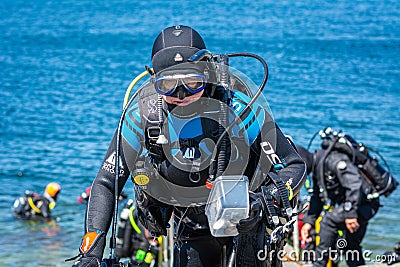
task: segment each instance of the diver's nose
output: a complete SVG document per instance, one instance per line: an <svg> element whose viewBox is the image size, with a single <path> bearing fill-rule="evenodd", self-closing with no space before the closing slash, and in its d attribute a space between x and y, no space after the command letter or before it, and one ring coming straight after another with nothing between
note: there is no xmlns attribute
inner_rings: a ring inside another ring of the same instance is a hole
<svg viewBox="0 0 400 267"><path fill-rule="evenodd" d="M179 86L177 89L176 96L181 100L183 100L186 96L186 91L183 87L182 89L182 86Z"/></svg>

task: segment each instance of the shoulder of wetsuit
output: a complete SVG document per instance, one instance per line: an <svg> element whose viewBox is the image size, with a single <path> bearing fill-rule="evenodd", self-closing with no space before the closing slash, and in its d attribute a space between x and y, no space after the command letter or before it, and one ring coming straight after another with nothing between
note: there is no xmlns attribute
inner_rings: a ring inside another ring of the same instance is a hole
<svg viewBox="0 0 400 267"><path fill-rule="evenodd" d="M348 166L353 165L353 164L349 158L346 154L334 151L332 151L327 156L325 162L325 166L329 171L336 172L346 169Z"/></svg>

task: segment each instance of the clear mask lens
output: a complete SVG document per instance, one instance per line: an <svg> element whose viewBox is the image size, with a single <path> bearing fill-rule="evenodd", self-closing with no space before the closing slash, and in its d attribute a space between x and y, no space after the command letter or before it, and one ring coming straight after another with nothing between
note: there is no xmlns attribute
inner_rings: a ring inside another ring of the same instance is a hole
<svg viewBox="0 0 400 267"><path fill-rule="evenodd" d="M159 77L155 79L155 85L156 91L160 94L165 95L169 95L173 94L176 89L179 85L183 85L190 93L194 94L199 92L205 88L206 84L206 79L204 75L200 74L175 74L177 75L163 76Z"/></svg>

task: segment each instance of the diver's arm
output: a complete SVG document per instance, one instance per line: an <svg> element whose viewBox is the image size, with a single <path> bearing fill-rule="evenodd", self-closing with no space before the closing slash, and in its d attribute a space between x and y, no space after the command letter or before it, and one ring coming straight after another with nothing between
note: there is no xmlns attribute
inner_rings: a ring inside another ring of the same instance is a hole
<svg viewBox="0 0 400 267"><path fill-rule="evenodd" d="M93 182L87 208L85 224L85 231L100 230L104 232L107 232L111 223L114 208L115 198L115 165L116 143L116 133L115 133L99 171ZM129 176L129 171L123 156L122 151L120 151L120 162L119 171L120 173L118 181L118 191L120 194Z"/></svg>
<svg viewBox="0 0 400 267"><path fill-rule="evenodd" d="M96 230L100 230L106 233L111 223L115 201L115 172L117 137L118 131L116 131L103 161L100 169L92 185L90 197L88 203L85 224L85 232ZM141 129L140 116L137 107L132 107L126 114L121 130L119 156L119 167L118 194L121 194L123 188L130 174L129 170L133 168L138 156L142 150L143 130Z"/></svg>
<svg viewBox="0 0 400 267"><path fill-rule="evenodd" d="M265 182L269 184L269 174L276 173L279 179L283 181L290 192L289 195L296 196L305 182L307 177L306 170L306 165L293 146L283 134L272 118L268 118L262 126L261 139L260 146L261 146L259 167L265 176Z"/></svg>
<svg viewBox="0 0 400 267"><path fill-rule="evenodd" d="M239 233L246 233L255 231L256 225L265 217L269 225L276 228L279 223L278 215L290 218L296 201L290 202L299 192L306 179L306 165L293 146L283 134L272 118L268 114L265 110L258 113L258 118L252 120L256 125L253 130L259 128L258 137L253 141L252 150L259 153L259 160L257 169L259 169L261 173L256 173L254 178L261 177L263 184L253 192L250 193L251 201L251 211L248 219L241 220L237 226ZM246 128L251 129L253 124ZM257 124L262 126L257 128ZM251 132L249 135L251 139Z"/></svg>
<svg viewBox="0 0 400 267"><path fill-rule="evenodd" d="M85 233L80 250L80 254L83 257L77 262L83 262L88 261L101 261L106 243L106 233L108 232L113 216L115 201L115 161L116 149L117 133L115 133L99 171L93 182L90 195L87 206L85 221ZM120 153L118 188L118 194L120 194L130 174L124 157L122 151ZM76 265L80 267L79 263Z"/></svg>
<svg viewBox="0 0 400 267"><path fill-rule="evenodd" d="M278 171L277 175L280 178L291 187L294 195L298 194L301 188L304 184L306 180L307 176L306 169L306 165L293 146L282 133L279 127L275 123L276 129L276 136L277 140L276 149L276 153L281 160L284 166L284 168Z"/></svg>
<svg viewBox="0 0 400 267"><path fill-rule="evenodd" d="M43 202L42 206L40 208L42 216L47 219L48 218L50 218L51 214L50 206L48 205L50 205L50 201L46 199L44 198L46 197L42 197L45 199L42 200Z"/></svg>
<svg viewBox="0 0 400 267"><path fill-rule="evenodd" d="M338 178L341 185L345 190L345 194L344 209L345 218L358 218L357 211L361 201L361 191L363 180L359 172L357 167L351 162L347 155L339 153L331 153L326 160L326 167L334 173L336 173Z"/></svg>
<svg viewBox="0 0 400 267"><path fill-rule="evenodd" d="M282 216L290 218L296 201L289 203L298 194L306 179L306 167L304 162L272 119L269 122L263 125L263 131L261 135L261 147L259 165L260 170L264 178L264 184L259 187L255 193L250 193L251 201L251 210L249 218L240 221L237 228L240 233L245 233L254 231L256 226L261 220L261 218L266 218L269 226L276 227L280 224L278 216ZM258 137L255 142L260 141ZM272 140L276 140L276 144Z"/></svg>
<svg viewBox="0 0 400 267"><path fill-rule="evenodd" d="M247 109L241 117L242 121L242 127L246 130L246 134L252 147L253 151L259 151L260 157L259 166L261 171L266 175L272 170L271 166L275 165L278 156L283 168L278 172L278 176L284 183L288 183L293 191L293 194L297 194L306 180L306 167L304 162L298 154L293 146L282 133L278 126L260 101L256 101L251 108ZM242 113L250 99L249 97L239 92L235 92L231 102L231 106L237 115Z"/></svg>
<svg viewBox="0 0 400 267"><path fill-rule="evenodd" d="M32 202L35 208L35 212L40 215L44 218L49 218L50 216L50 211L49 204L50 204L49 200L47 200L45 196L37 194L35 194L35 196L31 198L32 200ZM32 205L31 208L32 210Z"/></svg>
<svg viewBox="0 0 400 267"><path fill-rule="evenodd" d="M95 266L100 266L100 262L102 258L106 242L106 233L108 232L113 216L115 201L115 176L116 153L118 131L116 131L97 175L92 184L90 196L88 201L85 219L85 233L79 251L79 255L68 260L72 260L80 256L79 260L73 266ZM129 123L129 116L126 116L122 126L120 140L119 160L118 195L120 195L125 184L130 174L128 166L134 166L137 156L141 153L142 147L143 132L138 126L136 131ZM134 107L130 112L136 113Z"/></svg>

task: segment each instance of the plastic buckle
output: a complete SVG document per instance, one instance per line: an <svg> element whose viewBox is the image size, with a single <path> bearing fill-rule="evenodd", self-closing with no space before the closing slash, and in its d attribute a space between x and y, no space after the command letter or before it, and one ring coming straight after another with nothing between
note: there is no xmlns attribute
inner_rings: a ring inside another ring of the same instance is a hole
<svg viewBox="0 0 400 267"><path fill-rule="evenodd" d="M158 139L159 135L160 135L161 129L159 126L152 126L147 128L147 135L149 139Z"/></svg>

